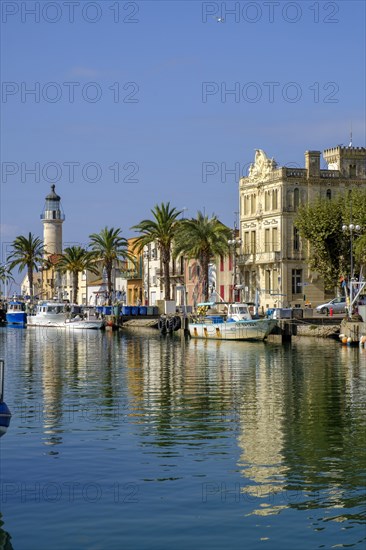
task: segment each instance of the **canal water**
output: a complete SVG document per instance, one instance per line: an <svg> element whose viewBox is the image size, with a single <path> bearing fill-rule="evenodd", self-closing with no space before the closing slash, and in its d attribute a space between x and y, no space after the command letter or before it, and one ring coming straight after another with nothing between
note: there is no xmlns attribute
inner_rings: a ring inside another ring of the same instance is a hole
<svg viewBox="0 0 366 550"><path fill-rule="evenodd" d="M0 548L20 550L119 550L123 548L136 550L237 549L303 550L344 547L365 550L366 349L341 347L337 342L301 338L286 346L260 343L185 341L178 336L161 337L156 331L136 331L115 333L90 331L70 333L63 330L34 328L22 329L0 328L0 356L6 360L5 399L14 416L7 434L1 438L1 493Z"/></svg>

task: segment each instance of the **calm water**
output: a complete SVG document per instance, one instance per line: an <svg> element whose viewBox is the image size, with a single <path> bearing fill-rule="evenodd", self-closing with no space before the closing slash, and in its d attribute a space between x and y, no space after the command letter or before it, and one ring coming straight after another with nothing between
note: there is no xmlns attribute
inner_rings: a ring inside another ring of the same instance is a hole
<svg viewBox="0 0 366 550"><path fill-rule="evenodd" d="M1 440L1 506L0 549L30 550L179 549L303 550L344 547L365 549L366 350L344 348L332 341L299 340L286 347L276 344L184 341L178 337L161 339L156 332L104 333L92 332L69 334L57 329L5 329L0 329L0 356L6 359L5 399L14 416L7 434Z"/></svg>

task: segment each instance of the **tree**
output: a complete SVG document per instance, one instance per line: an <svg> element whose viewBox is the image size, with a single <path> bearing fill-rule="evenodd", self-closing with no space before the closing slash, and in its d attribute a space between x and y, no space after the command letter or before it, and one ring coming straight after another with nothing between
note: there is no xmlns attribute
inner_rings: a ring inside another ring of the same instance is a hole
<svg viewBox="0 0 366 550"><path fill-rule="evenodd" d="M45 253L43 243L40 238L29 233L28 237L22 236L16 237L12 244L13 252L8 256L7 260L9 262L9 271L13 271L14 267L18 267L18 271L27 270L30 292L30 296L33 297L33 272L39 270L39 265L43 263L43 257Z"/></svg>
<svg viewBox="0 0 366 550"><path fill-rule="evenodd" d="M209 263L212 257L217 256L224 256L228 254L229 249L228 240L231 236L231 230L220 222L215 215L209 218L199 211L195 219L190 219L182 220L176 236L174 255L184 254L189 258L194 258L199 260L202 270L202 276L204 292L204 298L207 302L209 295L209 288L208 284L209 276Z"/></svg>
<svg viewBox="0 0 366 550"><path fill-rule="evenodd" d="M97 275L99 271L92 253L79 246L72 246L65 249L63 253L58 260L56 268L58 270L62 273L66 273L68 270L72 275L72 296L73 302L77 304L78 286L79 273L87 270Z"/></svg>
<svg viewBox="0 0 366 550"><path fill-rule="evenodd" d="M129 259L134 262L134 258L127 250L128 244L127 240L121 236L121 229L119 229L104 227L99 234L94 233L89 236L91 243L91 251L93 259L98 262L102 269L105 269L107 278L108 305L111 305L112 301L112 270L120 265L123 260Z"/></svg>
<svg viewBox="0 0 366 550"><path fill-rule="evenodd" d="M138 224L131 228L142 234L137 238L134 245L134 249L137 253L141 253L144 247L153 242L156 242L160 252L164 275L164 288L165 300L170 300L170 271L169 271L172 249L172 245L180 222L177 218L182 212L170 206L170 202L157 205L151 210L154 220L147 219L143 220Z"/></svg>
<svg viewBox="0 0 366 550"><path fill-rule="evenodd" d="M6 283L9 281L14 281L14 279L11 274L9 270L7 265L0 265L0 282L5 284Z"/></svg>
<svg viewBox="0 0 366 550"><path fill-rule="evenodd" d="M14 280L9 270L7 265L0 265L0 282L4 283L11 280Z"/></svg>
<svg viewBox="0 0 366 550"><path fill-rule="evenodd" d="M308 262L311 269L316 271L320 274L324 281L325 288L332 289L336 288L340 277L347 275L350 271L350 235L342 230L342 225L349 225L351 220L355 225L360 224L365 230L366 218L366 191L350 191L346 196L339 194L333 199L320 199L309 205L302 206L298 211L294 224L299 230L301 237L309 241L310 249ZM358 235L354 234L355 244L355 249L358 253L358 260L362 259L362 249L365 256L362 246L362 237L360 241Z"/></svg>

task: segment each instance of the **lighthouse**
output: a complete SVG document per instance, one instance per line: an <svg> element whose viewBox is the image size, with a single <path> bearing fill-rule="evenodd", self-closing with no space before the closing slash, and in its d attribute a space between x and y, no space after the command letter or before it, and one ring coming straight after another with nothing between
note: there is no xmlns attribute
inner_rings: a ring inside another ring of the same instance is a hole
<svg viewBox="0 0 366 550"><path fill-rule="evenodd" d="M51 185L51 192L46 196L45 203L41 217L43 224L43 235L45 254L45 258L55 254L62 254L62 227L65 217L62 209L60 196L55 193L55 185Z"/></svg>

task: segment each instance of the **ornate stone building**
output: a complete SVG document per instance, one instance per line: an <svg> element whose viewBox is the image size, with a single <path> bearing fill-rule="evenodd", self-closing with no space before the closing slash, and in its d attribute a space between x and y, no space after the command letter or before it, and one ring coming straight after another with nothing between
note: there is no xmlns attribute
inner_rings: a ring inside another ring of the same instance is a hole
<svg viewBox="0 0 366 550"><path fill-rule="evenodd" d="M307 263L308 245L300 237L298 231L294 226L294 221L298 207L303 204L310 203L318 197L332 198L338 193L344 193L349 189L366 185L366 148L344 147L339 146L324 151L323 156L328 166L327 170L320 168L320 151L306 151L305 156L305 168L279 167L274 159L268 158L264 151L257 149L254 162L250 167L248 176L241 178L239 184L240 206L240 235L242 243L238 260L240 283L244 286L242 299L253 302L258 291L262 308L301 305L310 302L313 306L321 302L326 298L323 283L317 273L310 270Z"/></svg>

